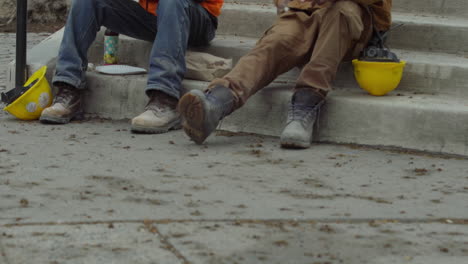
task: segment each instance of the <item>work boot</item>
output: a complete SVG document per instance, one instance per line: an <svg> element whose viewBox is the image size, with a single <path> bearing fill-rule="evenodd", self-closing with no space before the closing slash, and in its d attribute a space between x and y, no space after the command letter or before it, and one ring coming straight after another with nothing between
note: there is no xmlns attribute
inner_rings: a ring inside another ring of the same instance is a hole
<svg viewBox="0 0 468 264"><path fill-rule="evenodd" d="M54 98L52 105L49 107L44 109L41 114L40 119L41 123L56 124L65 124L69 123L72 119L76 117L82 113L81 104L81 91L65 83L57 84L58 92Z"/></svg>
<svg viewBox="0 0 468 264"><path fill-rule="evenodd" d="M195 143L202 144L209 135L217 128L219 121L233 111L233 107L234 97L230 89L219 85L205 92L198 90L192 90L186 94L181 98L178 106L182 119L182 125L185 132Z"/></svg>
<svg viewBox="0 0 468 264"><path fill-rule="evenodd" d="M161 133L165 133L171 130L180 129L180 114L176 111L177 105L177 99L162 92L152 91L154 92L150 92L150 98L148 103L145 107L145 111L143 113L132 119L131 124L131 131L137 133L157 134Z"/></svg>
<svg viewBox="0 0 468 264"><path fill-rule="evenodd" d="M315 123L320 108L325 101L323 96L305 89L303 89L296 92L293 96L289 107L286 127L284 129L280 137L281 146L285 148L309 148L311 144L314 123Z"/></svg>

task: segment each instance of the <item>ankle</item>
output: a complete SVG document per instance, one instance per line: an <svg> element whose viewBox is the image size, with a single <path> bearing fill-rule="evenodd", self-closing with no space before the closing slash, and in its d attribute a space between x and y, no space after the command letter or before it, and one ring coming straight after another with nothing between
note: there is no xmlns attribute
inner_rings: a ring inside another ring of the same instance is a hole
<svg viewBox="0 0 468 264"><path fill-rule="evenodd" d="M297 89L294 93L291 101L293 105L301 105L309 107L314 107L317 105L321 104L325 100L326 92L327 91L319 92L322 90L318 89L303 88L301 89Z"/></svg>
<svg viewBox="0 0 468 264"><path fill-rule="evenodd" d="M55 84L54 82L54 88L55 86L58 90L58 91L62 90L66 90L77 91L79 90L75 87L67 83L63 82L56 82Z"/></svg>
<svg viewBox="0 0 468 264"><path fill-rule="evenodd" d="M213 96L217 101L223 105L222 109L223 111L222 115L223 117L228 115L234 111L234 107L235 99L234 94L233 94L231 89L228 88L221 85L218 85L209 90L205 91L205 94Z"/></svg>
<svg viewBox="0 0 468 264"><path fill-rule="evenodd" d="M150 103L152 102L156 102L170 107L171 108L175 109L176 108L178 103L178 99L163 92L156 90L149 90L147 93L147 94L150 99Z"/></svg>
<svg viewBox="0 0 468 264"><path fill-rule="evenodd" d="M328 93L328 91L326 90L315 88L296 88L294 92L294 94L300 94L312 97L320 97L323 99L325 99Z"/></svg>

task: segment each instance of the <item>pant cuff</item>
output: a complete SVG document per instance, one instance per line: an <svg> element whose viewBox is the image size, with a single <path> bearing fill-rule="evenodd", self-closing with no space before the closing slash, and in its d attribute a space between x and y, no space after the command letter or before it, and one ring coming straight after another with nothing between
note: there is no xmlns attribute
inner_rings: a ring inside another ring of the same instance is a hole
<svg viewBox="0 0 468 264"><path fill-rule="evenodd" d="M299 90L307 89L316 94L317 94L322 97L325 98L330 90L326 89L315 88L311 87L295 87L294 90L295 92Z"/></svg>
<svg viewBox="0 0 468 264"><path fill-rule="evenodd" d="M67 77L55 76L52 81L53 86L54 85L59 82L65 83L77 89L85 89L86 85L85 83L81 81L77 81Z"/></svg>
<svg viewBox="0 0 468 264"><path fill-rule="evenodd" d="M231 85L231 82L228 80L224 78L218 78L211 81L211 82L205 90L209 90L213 88L218 85L223 86L231 90L232 93L234 98L234 104L233 108L236 109L240 108L244 103L241 99L241 97Z"/></svg>
<svg viewBox="0 0 468 264"><path fill-rule="evenodd" d="M154 86L148 86L145 91L146 95L149 96L148 92L151 91L157 91L162 92L172 97L173 97L178 100L180 99L180 92L176 92L171 89L165 88L166 87Z"/></svg>

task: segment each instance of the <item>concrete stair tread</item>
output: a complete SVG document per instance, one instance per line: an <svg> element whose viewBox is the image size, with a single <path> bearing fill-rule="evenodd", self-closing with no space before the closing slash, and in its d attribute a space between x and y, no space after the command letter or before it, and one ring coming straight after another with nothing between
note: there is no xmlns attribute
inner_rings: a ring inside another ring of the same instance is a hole
<svg viewBox="0 0 468 264"><path fill-rule="evenodd" d="M394 0L392 11L415 12L423 14L435 14L453 16L464 17L467 11L468 5L465 0L422 0L416 1L398 0ZM270 6L273 8L272 0L227 0L224 2L234 4L259 5Z"/></svg>
<svg viewBox="0 0 468 264"><path fill-rule="evenodd" d="M436 15L428 14L420 14L400 12L392 12L392 19L394 20L394 24L403 23L416 23L426 25L440 25L453 27L457 27L468 28L468 19L460 17L453 17Z"/></svg>
<svg viewBox="0 0 468 264"><path fill-rule="evenodd" d="M454 54L438 52L417 51L413 50L392 49L401 59L411 63L426 64L446 66L455 66L465 68L468 70L468 56L463 56ZM219 52L228 49L235 49L240 50L243 55L253 48L258 40L258 38L229 35L218 34L208 47L194 48L191 49L195 51L205 51L220 56L237 60L238 58L234 56L230 56L227 54L220 54ZM121 36L121 41L140 41L127 36ZM151 43L147 42L147 49L151 49Z"/></svg>
<svg viewBox="0 0 468 264"><path fill-rule="evenodd" d="M407 65L404 74L400 88L407 90L454 94L468 98L468 87L463 79L468 73L468 58L466 57L452 54L410 50L392 49L401 59L407 61ZM210 47L201 50L220 56L225 57L227 53L233 54L235 62L238 57L244 54L253 48L257 40L256 38L234 36L218 35ZM344 63L338 74L335 84L337 88L356 86L352 72L352 66L348 63ZM278 81L293 83L295 82L300 72L298 68L294 69L278 77Z"/></svg>
<svg viewBox="0 0 468 264"><path fill-rule="evenodd" d="M464 27L468 27L468 19L463 17L453 16L444 16L436 14L423 14L408 12L401 10L396 11L392 11L392 19L394 20L395 24L405 22L421 23L422 24L431 24L435 25L439 24L443 24L447 26ZM274 16L276 16L276 7L272 4L245 3L225 3L223 6L223 11L238 10L249 9L243 11L258 12L265 12L270 13Z"/></svg>
<svg viewBox="0 0 468 264"><path fill-rule="evenodd" d="M468 69L468 56L462 56L454 54L445 53L437 52L431 52L410 50L396 49L390 49L399 55L402 59L412 63L427 63L439 65L449 65L454 66L463 67ZM247 51L253 48L258 40L258 38L247 37L227 35L218 35L212 42L210 46L204 49L208 50L215 49L218 47L228 48L229 47L234 47L240 49L245 49Z"/></svg>
<svg viewBox="0 0 468 264"><path fill-rule="evenodd" d="M408 92L396 90L385 96L371 96L362 90L350 89L336 89L329 96L336 97L341 97L357 102L365 103L371 105L387 105L397 107L403 107L407 109L417 109L421 110L423 109L432 110L436 109L440 111L445 111L462 112L468 115L468 100L454 96L448 95L440 95Z"/></svg>
<svg viewBox="0 0 468 264"><path fill-rule="evenodd" d="M455 54L468 54L468 47L463 44L468 42L468 21L466 16L443 16L440 14L422 14L412 9L404 10L392 12L394 25L403 24L405 25L390 32L389 43L392 47L397 48L443 52ZM265 30L273 24L276 18L276 9L272 5L256 4L231 4L227 3L223 8L223 15L219 17L219 23L218 34L239 35L259 38Z"/></svg>
<svg viewBox="0 0 468 264"><path fill-rule="evenodd" d="M452 54L410 50L392 49L403 60L408 61L404 74L400 89L407 90L430 93L446 93L463 97L468 98L468 84L465 80L468 72L468 58L461 56ZM246 37L227 35L218 35L209 46L193 49L193 50L206 52L218 56L228 58L233 58L235 64L238 59L252 49L257 41L257 38ZM152 46L151 43L122 36L121 41L121 48L133 56L126 56L130 61L124 62L134 66L147 67L147 59ZM335 82L334 86L337 88L347 88L351 87L358 88L353 76L351 63L343 63ZM295 68L290 71L278 77L276 82L295 83L300 72L299 68ZM96 53L100 53L102 49L98 48ZM99 59L98 55L94 57Z"/></svg>

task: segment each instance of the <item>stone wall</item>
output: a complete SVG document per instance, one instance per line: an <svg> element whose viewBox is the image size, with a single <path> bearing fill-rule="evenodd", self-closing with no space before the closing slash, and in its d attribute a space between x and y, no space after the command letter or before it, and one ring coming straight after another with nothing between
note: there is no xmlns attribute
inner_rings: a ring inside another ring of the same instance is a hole
<svg viewBox="0 0 468 264"><path fill-rule="evenodd" d="M67 13L68 8L70 4L71 0L28 0L28 21L32 23L52 23L65 21ZM16 15L16 0L0 0L0 25L3 25L11 23L15 21Z"/></svg>

